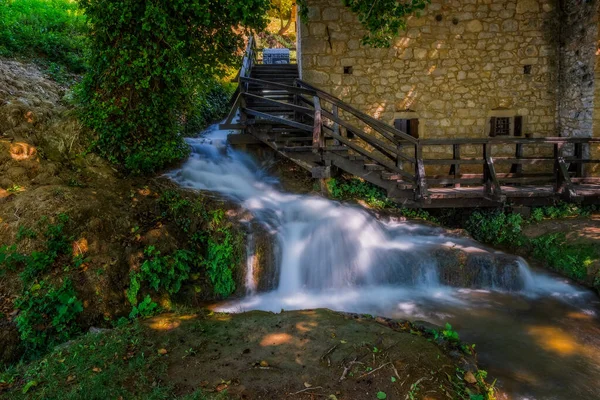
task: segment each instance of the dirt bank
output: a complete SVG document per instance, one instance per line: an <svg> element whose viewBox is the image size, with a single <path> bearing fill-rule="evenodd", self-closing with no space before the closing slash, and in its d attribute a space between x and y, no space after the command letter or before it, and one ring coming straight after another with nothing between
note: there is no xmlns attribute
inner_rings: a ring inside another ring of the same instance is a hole
<svg viewBox="0 0 600 400"><path fill-rule="evenodd" d="M49 355L45 364L31 365L12 372L12 383L4 386L5 398L34 398L51 397L60 391L62 397L95 396L99 382L106 382L102 389L104 397L115 398L183 398L202 391L206 397L186 397L191 398L209 398L220 392L223 398L242 399L322 398L344 400L425 398L429 399L468 398L467 392L478 393L481 387L472 377L479 376L472 357L424 329L406 322L332 312L328 310L309 310L275 314L257 311L233 315L206 312L160 315L143 322L137 331L123 328L97 335L95 340L104 346L94 348L89 336ZM22 393L23 386L34 379L36 383L25 397ZM152 385L140 386L134 373L141 374ZM89 354L81 353L74 357L81 347L89 348ZM53 381L70 383L58 388ZM112 364L123 365L117 374ZM115 348L114 342L118 340L124 344ZM55 372L49 380L49 372Z"/></svg>
<svg viewBox="0 0 600 400"><path fill-rule="evenodd" d="M238 222L244 215L236 206L210 196L182 190L165 178L149 179L123 177L109 164L94 154L87 152L93 138L76 119L72 106L68 104L69 91L46 78L35 65L0 60L0 247L6 255L13 244L18 255L46 251L47 227L56 225L62 216L68 216L63 232L72 246L71 256L83 259L75 268L70 257L62 256L47 270L40 272L36 280L58 285L70 278L85 309L77 319L83 330L92 325L109 326L115 318L128 314L131 307L125 296L131 271L138 271L144 257L144 249L153 245L162 255L188 247L192 233L183 231L172 215L173 208L187 202L208 215L214 210L224 211L225 221L230 221L237 252L243 251L243 228ZM22 279L23 267L11 268L2 265L0 255L0 362L16 361L22 353L14 322L18 314L13 302L29 286ZM184 304L216 299L213 288L204 270L200 270L181 291ZM185 222L198 231L205 230L210 222L197 215L186 217ZM241 288L244 260L238 257L239 266L234 271L234 278ZM177 198L169 203L160 198L167 192L176 193ZM165 306L169 299L155 298Z"/></svg>

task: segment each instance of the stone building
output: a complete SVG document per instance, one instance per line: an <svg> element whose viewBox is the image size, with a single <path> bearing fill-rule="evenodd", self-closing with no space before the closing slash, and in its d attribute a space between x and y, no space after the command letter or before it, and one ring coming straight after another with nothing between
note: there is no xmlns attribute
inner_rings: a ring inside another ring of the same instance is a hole
<svg viewBox="0 0 600 400"><path fill-rule="evenodd" d="M298 29L301 78L337 96L365 112L420 138L476 138L501 135L541 137L550 136L600 136L600 110L594 114L594 108L600 108L600 85L595 85L595 80L600 77L600 70L595 69L598 38L598 0L433 0L420 15L409 17L407 29L398 35L389 48L379 49L362 46L361 39L365 33L356 15L343 5L342 0L308 0L309 10L308 21ZM466 151L478 152L477 147Z"/></svg>

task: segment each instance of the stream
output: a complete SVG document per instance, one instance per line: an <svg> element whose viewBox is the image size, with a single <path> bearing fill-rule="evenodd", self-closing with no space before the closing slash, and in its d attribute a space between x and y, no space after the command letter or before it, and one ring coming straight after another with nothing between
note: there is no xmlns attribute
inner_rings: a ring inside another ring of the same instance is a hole
<svg viewBox="0 0 600 400"><path fill-rule="evenodd" d="M346 205L320 197L287 193L279 188L277 180L267 174L247 154L233 150L226 145L227 131L222 131L214 124L198 138L188 140L193 153L181 169L171 172L170 177L184 187L215 192L238 202L276 238L278 283L270 292L258 293L253 279L252 262L248 263L246 284L247 296L219 305L219 311L241 312L255 309L278 312L282 310L321 308L378 315L395 318L425 321L439 325L449 322L458 331L463 342L475 343L480 366L486 369L505 399L554 399L585 400L600 399L600 300L595 294L560 277L530 268L524 260L495 251L469 239L449 235L442 229L410 222L382 221L358 206ZM468 284L462 287L449 283L446 254L460 252L480 261ZM252 260L254 240L249 240L248 258Z"/></svg>

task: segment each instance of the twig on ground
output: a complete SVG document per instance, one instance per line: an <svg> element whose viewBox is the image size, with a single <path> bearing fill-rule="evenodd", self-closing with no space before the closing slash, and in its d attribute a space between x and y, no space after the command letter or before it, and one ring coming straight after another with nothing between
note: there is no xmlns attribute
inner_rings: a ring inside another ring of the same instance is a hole
<svg viewBox="0 0 600 400"><path fill-rule="evenodd" d="M375 372L388 365L392 364L393 363L390 362L386 363L377 368L374 369L360 376L359 375L359 379L369 375Z"/></svg>
<svg viewBox="0 0 600 400"><path fill-rule="evenodd" d="M393 362L391 364L395 374L398 380L400 380L400 377L398 372Z"/></svg>
<svg viewBox="0 0 600 400"><path fill-rule="evenodd" d="M312 387L306 388L302 390L298 391L294 393L290 393L289 395L294 395L311 390L322 389L321 385L316 387Z"/></svg>
<svg viewBox="0 0 600 400"><path fill-rule="evenodd" d="M421 382L422 381L426 379L426 377L419 378L416 382L411 385L411 389L413 387L417 387ZM407 393L407 397L406 395L405 400L407 400L409 399L409 395ZM431 380L432 378L428 379L426 380Z"/></svg>
<svg viewBox="0 0 600 400"><path fill-rule="evenodd" d="M323 360L337 348L339 344L337 344L332 347L325 353L321 356L321 360L322 358Z"/></svg>
<svg viewBox="0 0 600 400"><path fill-rule="evenodd" d="M356 361L356 357L354 360L350 362L347 366L345 364L344 366L344 370L339 380L339 382L343 381L346 377L346 376L351 369L353 365L358 364L364 365L364 363Z"/></svg>

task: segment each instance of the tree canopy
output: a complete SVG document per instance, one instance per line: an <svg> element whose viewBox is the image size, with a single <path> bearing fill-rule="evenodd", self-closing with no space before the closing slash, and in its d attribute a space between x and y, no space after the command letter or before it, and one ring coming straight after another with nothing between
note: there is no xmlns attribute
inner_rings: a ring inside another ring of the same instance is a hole
<svg viewBox="0 0 600 400"><path fill-rule="evenodd" d="M83 120L98 133L97 147L100 153L115 163L134 173L148 173L156 171L185 156L188 150L181 135L182 113L189 101L189 97L206 88L206 84L216 75L222 75L227 66L237 65L246 34L252 29L258 30L265 29L270 0L221 0L217 2L206 0L122 0L118 1L80 0L90 23L90 50L89 69L80 88L80 97L83 107Z"/></svg>

